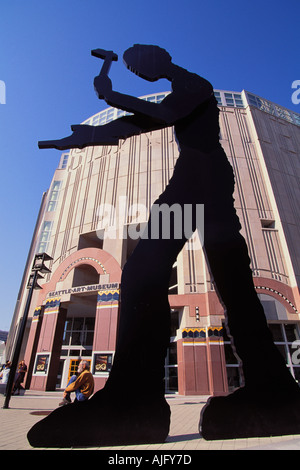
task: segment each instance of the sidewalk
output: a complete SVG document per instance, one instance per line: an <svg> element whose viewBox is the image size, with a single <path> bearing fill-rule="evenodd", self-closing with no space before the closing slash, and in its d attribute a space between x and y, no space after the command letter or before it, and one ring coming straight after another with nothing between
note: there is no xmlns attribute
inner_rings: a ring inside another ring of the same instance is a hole
<svg viewBox="0 0 300 470"><path fill-rule="evenodd" d="M95 448L100 450L127 451L140 451L145 450L167 452L183 451L187 452L198 450L300 450L300 436L285 436L269 438L259 438L212 441L206 441L198 435L198 425L200 412L208 397L192 396L167 395L167 400L171 407L172 415L170 433L165 443L158 444L131 446L123 446ZM62 396L61 392L26 391L25 396L12 396L10 402L9 409L3 409L4 397L0 394L0 450L34 450L28 442L26 436L29 429L38 421L42 419L50 411L57 408Z"/></svg>

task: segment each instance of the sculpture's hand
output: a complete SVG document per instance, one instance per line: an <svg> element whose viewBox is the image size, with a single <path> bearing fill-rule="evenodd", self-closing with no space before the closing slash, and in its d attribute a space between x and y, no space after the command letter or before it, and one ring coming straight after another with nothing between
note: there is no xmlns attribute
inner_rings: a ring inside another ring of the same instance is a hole
<svg viewBox="0 0 300 470"><path fill-rule="evenodd" d="M38 145L40 149L49 148L55 148L59 150L64 150L72 148L84 148L88 142L92 140L93 136L93 130L92 126L84 125L76 125L71 127L73 134L65 138L59 140L39 141Z"/></svg>
<svg viewBox="0 0 300 470"><path fill-rule="evenodd" d="M118 145L119 138L105 133L104 126L75 125L74 125L70 127L72 128L73 134L65 138L59 140L41 141L37 142L40 149L51 148L55 148L59 150L64 150L68 149L77 148L81 149L88 146L101 145Z"/></svg>
<svg viewBox="0 0 300 470"><path fill-rule="evenodd" d="M110 79L107 75L105 75L99 74L101 75L96 76L94 80L94 87L97 95L99 99L104 99L106 98L111 94L112 90L112 83Z"/></svg>

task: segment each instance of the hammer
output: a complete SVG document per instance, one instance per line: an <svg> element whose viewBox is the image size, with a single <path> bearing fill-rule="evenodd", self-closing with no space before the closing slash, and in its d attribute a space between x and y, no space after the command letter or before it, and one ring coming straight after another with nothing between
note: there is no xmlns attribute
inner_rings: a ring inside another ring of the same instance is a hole
<svg viewBox="0 0 300 470"><path fill-rule="evenodd" d="M99 76L104 75L108 75L112 62L113 61L117 61L119 56L112 51L108 51L103 49L96 49L91 51L91 55L105 60L100 71Z"/></svg>

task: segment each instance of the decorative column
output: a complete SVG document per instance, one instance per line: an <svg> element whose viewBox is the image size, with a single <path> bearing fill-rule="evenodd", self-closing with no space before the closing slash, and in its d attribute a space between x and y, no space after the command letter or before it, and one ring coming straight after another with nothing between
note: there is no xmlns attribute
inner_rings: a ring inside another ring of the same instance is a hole
<svg viewBox="0 0 300 470"><path fill-rule="evenodd" d="M226 366L224 346L223 335L223 327L211 327L213 326L207 328L207 339L206 337L207 347L208 370L209 372L210 394L213 395L222 395L228 393L228 388Z"/></svg>
<svg viewBox="0 0 300 470"><path fill-rule="evenodd" d="M119 289L105 289L98 292L95 326L93 349L92 371L95 382L95 391L96 391L104 387L110 372L113 360L115 350L117 333L119 306Z"/></svg>
<svg viewBox="0 0 300 470"><path fill-rule="evenodd" d="M186 395L220 395L228 392L223 338L222 335L222 328L210 327L203 327L201 328L184 328L182 331L182 339L177 340L178 368L178 388L179 394Z"/></svg>
<svg viewBox="0 0 300 470"><path fill-rule="evenodd" d="M39 306L35 308L32 319L25 353L24 358L25 362L28 366L27 373L25 376L25 388L29 390L31 380L37 348L40 335L41 328L43 317L43 306Z"/></svg>
<svg viewBox="0 0 300 470"><path fill-rule="evenodd" d="M60 308L60 297L47 299L44 310L43 320L36 354L31 384L31 389L42 390L55 390L57 374L59 365L59 360L62 343L62 339L67 310Z"/></svg>

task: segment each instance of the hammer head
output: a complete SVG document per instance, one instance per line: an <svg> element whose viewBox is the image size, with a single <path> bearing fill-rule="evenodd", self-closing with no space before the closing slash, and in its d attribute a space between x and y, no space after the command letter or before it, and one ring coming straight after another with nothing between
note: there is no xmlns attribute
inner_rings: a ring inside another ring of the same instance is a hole
<svg viewBox="0 0 300 470"><path fill-rule="evenodd" d="M98 49L100 48L91 51L91 55L102 59L108 59L112 61L117 61L119 56L112 51L108 51L103 49Z"/></svg>

